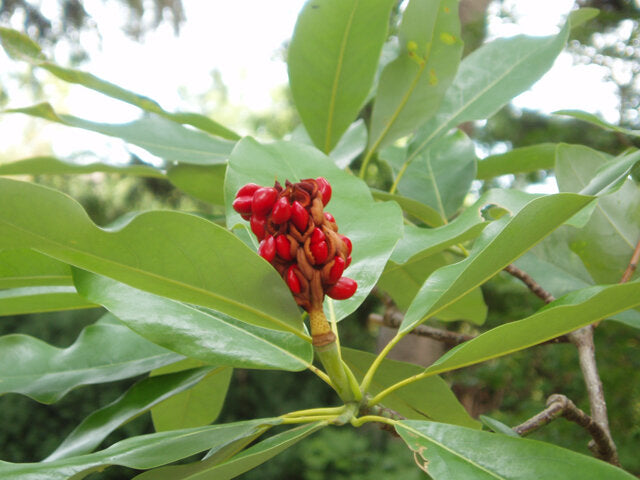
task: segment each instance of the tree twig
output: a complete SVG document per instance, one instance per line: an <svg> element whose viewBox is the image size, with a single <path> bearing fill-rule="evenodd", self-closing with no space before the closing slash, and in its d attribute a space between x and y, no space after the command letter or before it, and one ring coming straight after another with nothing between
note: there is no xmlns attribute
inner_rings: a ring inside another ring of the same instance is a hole
<svg viewBox="0 0 640 480"><path fill-rule="evenodd" d="M508 266L504 268L505 271L522 281L534 294L540 298L546 303L550 303L556 299L552 294L548 292L541 286L528 274L524 271L520 269L513 264L509 264Z"/></svg>
<svg viewBox="0 0 640 480"><path fill-rule="evenodd" d="M562 417L568 420L576 423L588 431L593 440L590 444L590 448L596 456L617 466L621 466L620 465L615 445L611 440L609 433L596 421L576 406L570 399L563 395L557 394L553 394L547 399L546 408L538 414L521 424L512 429L521 436L525 436L533 432L546 425L557 418Z"/></svg>
<svg viewBox="0 0 640 480"><path fill-rule="evenodd" d="M445 343L447 346L452 347L474 338L473 336L436 328L424 325L419 325L410 333L420 336L428 337ZM369 321L392 328L399 328L403 319L403 314L396 310L388 310L384 316L377 314L369 314Z"/></svg>
<svg viewBox="0 0 640 480"><path fill-rule="evenodd" d="M635 248L634 252L626 269L619 283L625 283L630 280L637 267L640 260L640 239Z"/></svg>

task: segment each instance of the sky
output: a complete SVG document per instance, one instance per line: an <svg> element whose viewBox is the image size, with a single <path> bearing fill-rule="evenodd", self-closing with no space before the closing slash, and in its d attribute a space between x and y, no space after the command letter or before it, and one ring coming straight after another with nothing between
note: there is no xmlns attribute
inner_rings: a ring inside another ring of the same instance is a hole
<svg viewBox="0 0 640 480"><path fill-rule="evenodd" d="M291 36L298 13L304 4L303 0L266 1L262 0L206 1L183 0L186 20L177 38L169 22L146 35L143 43L137 43L127 38L121 29L127 14L118 3L99 0L85 0L85 9L97 20L101 37L99 46L95 34L85 34L82 45L90 51L90 61L81 67L100 77L156 100L167 110L185 110L198 111L198 105L188 103L179 93L182 87L193 94L206 92L211 84L211 71L219 70L228 89L230 102L238 107L257 112L267 110L272 102L272 90L287 83L286 65L282 55L282 46ZM529 91L516 98L513 103L516 107L549 113L561 109L581 109L602 115L608 121L617 122L617 100L613 86L603 83L603 68L595 66L573 65L571 54L563 53L558 58L553 68ZM506 0L505 4L519 20L516 25L493 19L489 25L489 39L519 34L546 35L557 33L574 0ZM105 122L127 122L139 116L139 110L76 85L67 89L49 88L49 100L69 113L91 120ZM94 149L98 154L126 159L127 155L119 141L104 141L104 137L56 125L47 125L41 133L52 141L55 153L63 157L76 151ZM8 131L4 118L1 124L5 144L9 138L19 139L16 133L27 120L12 121ZM16 67L0 53L0 71ZM57 0L42 0L43 9L56 7ZM18 95L10 106L25 106ZM97 147L98 137L102 143Z"/></svg>

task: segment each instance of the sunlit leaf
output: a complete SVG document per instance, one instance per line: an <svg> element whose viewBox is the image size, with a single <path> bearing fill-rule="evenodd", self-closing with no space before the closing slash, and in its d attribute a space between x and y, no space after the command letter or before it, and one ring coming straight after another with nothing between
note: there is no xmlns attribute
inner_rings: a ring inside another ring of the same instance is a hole
<svg viewBox="0 0 640 480"><path fill-rule="evenodd" d="M85 174L97 172L116 173L137 176L156 178L165 178L164 174L157 169L150 166L142 165L126 165L120 166L103 163L99 161L88 163L79 163L60 159L53 157L45 156L43 157L34 157L7 163L0 164L0 175L31 175L54 174Z"/></svg>

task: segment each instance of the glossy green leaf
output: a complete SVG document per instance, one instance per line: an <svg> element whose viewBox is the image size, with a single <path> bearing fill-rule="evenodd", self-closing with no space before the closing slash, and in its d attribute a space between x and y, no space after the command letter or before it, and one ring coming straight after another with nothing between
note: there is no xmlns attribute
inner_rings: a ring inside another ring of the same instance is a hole
<svg viewBox="0 0 640 480"><path fill-rule="evenodd" d="M600 14L600 10L598 8L584 7L576 10L572 10L569 14L569 20L572 30L583 25L585 23L596 17Z"/></svg>
<svg viewBox="0 0 640 480"><path fill-rule="evenodd" d="M73 345L65 349L55 347L35 338L25 335L13 334L0 337L0 365L11 365L11 369L4 369L0 375L0 394L9 393L19 393L30 397L42 403L52 403L57 401L72 389L82 385L109 382L135 376L155 368L180 360L182 357L161 347L149 342L121 324L105 322L100 322L84 329Z"/></svg>
<svg viewBox="0 0 640 480"><path fill-rule="evenodd" d="M618 190L635 166L640 163L640 150L635 152L612 159L601 166L596 172L589 182L579 193L587 195L603 195L608 193L612 193Z"/></svg>
<svg viewBox="0 0 640 480"><path fill-rule="evenodd" d="M400 332L406 332L446 307L470 291L479 286L527 251L578 211L591 201L592 197L569 194L558 194L537 198L531 201L512 217L505 216L485 228L469 257L458 263L444 267L433 273L424 284L408 310L401 326Z"/></svg>
<svg viewBox="0 0 640 480"><path fill-rule="evenodd" d="M190 195L200 200L216 205L224 205L224 179L226 171L226 163L221 165L198 165L182 163L168 167L167 176L172 183L180 189Z"/></svg>
<svg viewBox="0 0 640 480"><path fill-rule="evenodd" d="M202 367L168 374L142 380L136 383L117 399L106 406L95 411L85 418L43 462L48 462L89 453L99 446L108 435L119 427L146 412L155 405L192 387L217 370L230 370L226 368Z"/></svg>
<svg viewBox="0 0 640 480"><path fill-rule="evenodd" d="M277 419L262 419L167 432L156 433L129 438L119 442L104 450L90 454L57 460L52 462L28 463L16 464L7 462L0 464L0 474L4 480L40 480L44 478L48 480L66 480L71 477L75 480L80 480L90 473L101 470L111 465L119 465L137 469L148 469L167 464L193 455L208 449L220 449L243 438L252 436L278 423L282 420Z"/></svg>
<svg viewBox="0 0 640 480"><path fill-rule="evenodd" d="M363 152L366 147L367 141L367 129L363 119L359 119L351 124L328 156L333 159L335 163L339 168L344 169L349 166L354 159ZM313 142L302 124L291 133L291 140L308 145L313 145Z"/></svg>
<svg viewBox="0 0 640 480"><path fill-rule="evenodd" d="M72 285L70 266L47 256L26 248L0 250L0 289L39 286L67 286Z"/></svg>
<svg viewBox="0 0 640 480"><path fill-rule="evenodd" d="M174 113L168 112L161 108L159 104L150 98L129 91L86 72L62 67L47 61L41 51L39 46L32 41L28 36L14 30L0 27L0 43L10 56L17 60L23 60L42 68L59 78L67 82L77 84L138 107L145 111L159 115L178 123L187 124L214 135L233 140L240 139L238 135L222 125L203 115L195 113L182 112Z"/></svg>
<svg viewBox="0 0 640 480"><path fill-rule="evenodd" d="M169 162L187 163L205 165L224 164L234 145L232 141L220 139L203 132L190 129L160 116L150 113L132 122L121 124L110 124L93 122L70 115L57 113L49 103L42 103L29 107L4 110L4 113L21 113L41 118L68 126L92 131L121 139L128 143L138 146L159 157Z"/></svg>
<svg viewBox="0 0 640 480"><path fill-rule="evenodd" d="M0 247L27 246L80 268L104 275L156 294L212 308L246 322L271 328L290 331L302 336L302 321L297 307L284 283L274 269L225 229L200 217L179 212L163 211L146 212L132 218L129 223L116 230L104 230L93 224L80 205L62 193L37 185L0 178L0 202L4 207L0 212Z"/></svg>
<svg viewBox="0 0 640 480"><path fill-rule="evenodd" d="M463 46L460 36L460 24L458 14L458 2L454 0L411 0L405 10L399 30L400 52L399 56L385 67L380 78L372 114L369 149L376 150L413 131L435 114L447 89L455 76Z"/></svg>
<svg viewBox="0 0 640 480"><path fill-rule="evenodd" d="M573 292L553 302L532 316L497 327L451 350L425 370L434 375L475 364L521 350L554 338L636 306L640 305L640 282L591 287Z"/></svg>
<svg viewBox="0 0 640 480"><path fill-rule="evenodd" d="M299 15L288 52L288 67L291 90L295 104L308 133L317 147L326 153L331 151L361 109L373 83L383 44L386 39L390 11L395 2L391 0L326 0L319 2L307 2Z"/></svg>
<svg viewBox="0 0 640 480"><path fill-rule="evenodd" d="M525 173L541 170L552 169L555 163L555 151L557 144L551 143L541 143L535 145L513 149L505 153L493 155L479 161L477 165L478 169L476 179L484 180L506 174Z"/></svg>
<svg viewBox="0 0 640 480"><path fill-rule="evenodd" d="M495 40L482 46L467 56L461 63L455 78L435 116L418 131L410 147L409 163L434 140L458 125L464 122L489 118L513 98L533 85L553 64L555 59L565 46L569 32L569 22L557 35L544 37L517 36Z"/></svg>
<svg viewBox="0 0 640 480"><path fill-rule="evenodd" d="M585 227L574 234L570 242L571 249L580 256L591 276L598 283L614 283L619 281L630 260L640 235L640 187L630 180L628 180L614 193L597 198L597 205ZM560 145L557 150L556 167L556 178L561 191L580 191L590 184L603 165L609 167L610 156L583 146Z"/></svg>
<svg viewBox="0 0 640 480"><path fill-rule="evenodd" d="M435 209L444 221L449 218L460 208L476 174L476 163L475 146L463 131L456 131L435 141L428 147L422 150L407 168L398 185L398 191L404 196L415 199Z"/></svg>
<svg viewBox="0 0 640 480"><path fill-rule="evenodd" d="M410 384L395 391L384 399L383 404L406 418L423 420L427 419L475 428L480 428L479 422L471 418L444 380L436 375ZM385 359L377 370L370 387L370 393L374 395L394 384L422 372L425 368L409 363ZM354 374L360 381L375 358L374 354L352 349L344 348L342 354L345 361L353 371Z"/></svg>
<svg viewBox="0 0 640 480"><path fill-rule="evenodd" d="M213 423L221 412L226 396L233 371L230 367L219 367L206 375L195 385L185 391L172 396L151 409L152 420L156 431L164 431L203 426ZM190 359L154 370L150 375L153 379L158 375L163 376L182 371L193 366L199 366L203 363Z"/></svg>
<svg viewBox="0 0 640 480"><path fill-rule="evenodd" d="M547 443L528 439L517 438L440 423L412 420L404 420L396 424L396 430L415 454L418 466L426 472L435 480L464 479L485 480L536 480L553 478L571 480L582 480L586 478L596 478L600 480L632 480L634 476L603 461Z"/></svg>
<svg viewBox="0 0 640 480"><path fill-rule="evenodd" d="M78 295L73 286L36 286L32 287L23 287L0 290L0 316L14 315L30 313L37 313L76 309L93 308L97 306Z"/></svg>
<svg viewBox="0 0 640 480"><path fill-rule="evenodd" d="M116 173L137 176L157 178L164 178L164 174L157 169L150 166L142 165L124 165L120 166L103 163L98 161L90 163L80 163L58 159L58 158L47 156L41 157L34 157L16 161L0 164L0 175L30 175L53 174L85 174L97 172Z"/></svg>
<svg viewBox="0 0 640 480"><path fill-rule="evenodd" d="M319 422L300 426L275 435L243 451L229 460L220 464L216 459L206 460L185 465L163 467L149 471L135 477L136 480L206 480L210 479L225 480L234 478L264 463L313 433L326 426L324 422Z"/></svg>
<svg viewBox="0 0 640 480"><path fill-rule="evenodd" d="M239 142L231 156L225 183L225 192L228 226L247 223L230 207L236 192L244 184L252 182L262 185L273 185L275 177L282 183L287 179L293 182L306 178L326 177L333 189L332 199L324 209L334 215L341 234L348 236L353 242L353 263L345 270L345 275L358 281L358 290L351 299L334 302L337 318L341 319L356 309L364 300L377 281L388 259L395 244L402 233L402 214L396 203L390 202L375 202L365 183L340 169L326 156L314 148L294 143L278 142L263 146L250 137Z"/></svg>
<svg viewBox="0 0 640 480"><path fill-rule="evenodd" d="M431 227L437 227L443 225L443 221L440 215L435 209L416 200L395 194L391 194L380 190L371 189L371 193L375 199L383 201L395 201L403 210L407 214Z"/></svg>
<svg viewBox="0 0 640 480"><path fill-rule="evenodd" d="M606 130L612 131L635 137L640 137L640 130L632 130L612 124L591 113L579 110L560 110L553 112L553 114L567 116L598 126Z"/></svg>
<svg viewBox="0 0 640 480"><path fill-rule="evenodd" d="M271 368L297 371L305 369L313 360L313 352L310 343L290 333L257 327L240 321L218 312L204 309L141 291L111 279L79 270L74 270L74 279L79 292L87 298L104 306L137 333L155 343L185 356L211 364L247 368Z"/></svg>

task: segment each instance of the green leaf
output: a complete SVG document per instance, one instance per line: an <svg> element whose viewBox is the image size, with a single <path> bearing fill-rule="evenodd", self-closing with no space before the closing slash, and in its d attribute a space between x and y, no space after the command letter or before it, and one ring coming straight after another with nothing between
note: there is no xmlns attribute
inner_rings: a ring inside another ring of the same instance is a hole
<svg viewBox="0 0 640 480"><path fill-rule="evenodd" d="M576 10L572 10L569 14L569 20L572 30L581 26L585 23L598 16L600 12L600 10L596 8L587 7L585 8L580 8Z"/></svg>
<svg viewBox="0 0 640 480"><path fill-rule="evenodd" d="M85 174L97 172L114 173L136 176L159 178L165 178L164 174L156 168L144 165L124 165L120 166L103 163L98 161L90 163L79 163L63 160L54 157L45 156L41 157L34 157L7 163L0 164L0 175L30 175L53 174Z"/></svg>
<svg viewBox="0 0 640 480"><path fill-rule="evenodd" d="M72 389L82 385L109 382L135 376L150 370L180 360L180 356L147 341L122 324L100 322L84 329L73 345L65 349L57 348L30 336L18 334L7 335L0 338L0 364L13 366L9 370L4 369L0 375L0 394L9 393L19 393L30 397L42 403L52 403L57 401Z"/></svg>
<svg viewBox="0 0 640 480"><path fill-rule="evenodd" d="M4 110L3 113L21 113L41 118L68 126L85 129L121 139L126 142L140 147L168 162L187 163L205 165L224 164L233 147L234 142L217 138L203 132L190 129L157 115L150 113L135 121L123 124L110 124L93 122L70 115L57 113L49 103L42 103L29 107Z"/></svg>
<svg viewBox="0 0 640 480"><path fill-rule="evenodd" d="M107 276L152 293L212 308L246 322L270 328L290 331L304 337L301 317L287 287L273 268L225 229L200 217L177 212L159 211L142 213L117 230L103 230L94 225L80 205L62 193L37 185L0 178L0 247L27 246L77 267Z"/></svg>
<svg viewBox="0 0 640 480"><path fill-rule="evenodd" d="M489 118L513 98L533 85L553 64L555 59L565 46L569 32L569 22L557 35L544 37L517 36L495 40L482 46L467 56L461 63L452 85L448 90L436 115L419 130L410 146L409 163L434 140L458 125L465 122Z"/></svg>
<svg viewBox="0 0 640 480"><path fill-rule="evenodd" d="M640 187L630 180L626 180L616 193L600 196L597 200L597 205L588 222L582 229L575 232L570 241L570 248L580 256L595 283L614 283L619 281L631 258L637 242L640 237ZM556 167L556 177L561 191L580 191L585 189L599 172L606 176L612 172L609 156L600 152L581 146L560 145L557 150ZM604 164L605 170L600 170Z"/></svg>
<svg viewBox="0 0 640 480"><path fill-rule="evenodd" d="M337 168L329 158L314 148L290 142L277 142L264 146L251 138L246 138L238 143L231 156L225 183L225 192L228 227L246 223L231 207L236 192L244 184L252 182L262 185L273 185L274 177L283 183L287 179L294 182L307 178L326 177L332 186L332 199L325 209L334 215L341 233L349 237L353 244L352 263L345 272L345 276L355 279L358 284L358 289L354 296L347 300L333 302L338 320L342 319L358 307L376 283L402 231L402 214L394 202L375 203L366 184L353 176Z"/></svg>
<svg viewBox="0 0 640 480"><path fill-rule="evenodd" d="M32 287L25 287L0 290L0 316L14 315L30 313L37 313L76 309L93 308L98 306L78 295L73 286L36 286Z"/></svg>
<svg viewBox="0 0 640 480"><path fill-rule="evenodd" d="M104 450L94 453L50 462L30 463L11 463L7 462L0 464L0 470L3 480L39 480L43 478L50 480L66 480L71 477L75 480L80 480L90 473L101 470L111 465L119 465L137 469L148 469L167 464L190 456L208 449L221 449L243 438L249 437L281 422L279 418L273 419L262 419L181 430L143 435L123 440Z"/></svg>
<svg viewBox="0 0 640 480"><path fill-rule="evenodd" d="M475 146L463 131L456 131L437 140L415 157L413 162L407 168L398 185L398 191L405 196L419 201L434 208L444 221L454 215L461 206L476 175L476 163Z"/></svg>
<svg viewBox="0 0 640 480"><path fill-rule="evenodd" d="M600 127L606 130L612 131L635 137L640 137L640 130L633 130L624 128L607 122L596 115L579 110L561 110L553 112L552 114L568 116Z"/></svg>
<svg viewBox="0 0 640 480"><path fill-rule="evenodd" d="M551 143L542 143L531 146L523 147L514 149L502 154L493 155L479 161L477 165L478 169L476 179L485 180L502 175L518 173L526 173L540 170L553 169L555 162L555 152L557 144Z"/></svg>
<svg viewBox="0 0 640 480"><path fill-rule="evenodd" d="M573 292L553 302L533 315L521 320L502 325L486 332L479 336L452 349L424 371L434 375L479 363L527 348L567 333L615 314L640 305L640 282L629 282L631 283L591 287Z"/></svg>
<svg viewBox="0 0 640 480"><path fill-rule="evenodd" d="M333 149L329 154L329 156L339 168L344 169L349 166L354 159L363 152L366 147L367 141L367 129L363 119L358 119L356 122L352 123ZM291 140L297 142L313 146L313 142L306 131L303 125L299 125L291 134Z"/></svg>
<svg viewBox="0 0 640 480"><path fill-rule="evenodd" d="M479 418L483 424L494 432L503 434L512 437L519 438L519 435L511 428L507 425L495 419L485 415L480 415Z"/></svg>
<svg viewBox="0 0 640 480"><path fill-rule="evenodd" d="M85 418L43 462L48 462L90 453L112 432L124 424L146 412L155 405L192 387L209 375L213 374L217 371L225 371L230 369L224 368L205 367L192 369L144 379L136 383L117 399L106 406L95 411Z"/></svg>
<svg viewBox="0 0 640 480"><path fill-rule="evenodd" d="M444 223L439 213L433 208L418 201L395 194L391 194L380 190L371 189L371 193L375 199L383 201L394 201L402 208L404 212L431 227L438 227L444 224Z"/></svg>
<svg viewBox="0 0 640 480"><path fill-rule="evenodd" d="M376 150L413 131L435 114L447 89L451 83L456 72L463 45L460 36L460 24L458 14L458 2L454 0L411 0L405 10L399 30L400 46L401 50L399 56L385 67L381 76L373 109L369 142L369 150Z"/></svg>
<svg viewBox="0 0 640 480"><path fill-rule="evenodd" d="M180 189L190 195L200 200L216 205L224 205L224 179L226 171L226 163L221 165L197 165L185 163L175 165L170 166L167 172L167 176L172 183Z"/></svg>
<svg viewBox="0 0 640 480"><path fill-rule="evenodd" d="M172 396L151 409L153 423L156 431L164 431L203 426L213 423L221 412L226 396L233 370L227 367L219 367L202 377L198 383L185 391ZM153 379L158 375L164 376L203 364L187 358L186 360L154 370L150 375Z"/></svg>
<svg viewBox="0 0 640 480"><path fill-rule="evenodd" d="M308 436L325 427L327 423L319 422L293 428L273 436L243 451L229 460L220 465L216 458L208 459L190 464L164 467L143 473L135 477L136 480L205 480L209 479L222 480L232 479L264 463Z"/></svg>
<svg viewBox="0 0 640 480"><path fill-rule="evenodd" d="M605 462L550 444L533 440L511 437L445 424L425 421L403 420L396 424L396 430L415 454L417 465L435 480L463 479L486 480L537 480L545 478L554 478L570 480L581 480L587 478L596 478L600 480L631 480L635 477L624 471Z"/></svg>
<svg viewBox="0 0 640 480"><path fill-rule="evenodd" d="M589 182L579 193L587 195L601 195L617 191L624 182L636 164L640 164L640 150L635 152L612 159L605 163L597 170L595 175Z"/></svg>
<svg viewBox="0 0 640 480"><path fill-rule="evenodd" d="M247 368L271 368L295 371L306 369L313 359L313 351L309 342L289 333L257 327L232 318L219 312L203 309L138 290L105 277L74 269L74 279L79 292L87 298L104 306L138 334L157 344L191 358L211 364Z"/></svg>
<svg viewBox="0 0 640 480"><path fill-rule="evenodd" d="M395 2L391 0L326 0L321 2L307 2L299 15L288 52L288 67L291 90L295 104L308 133L317 147L326 153L330 152L353 121L362 107L372 86L383 44L386 39L390 11Z"/></svg>
<svg viewBox="0 0 640 480"><path fill-rule="evenodd" d="M67 286L72 285L71 271L69 266L52 258L29 249L21 248L0 250L0 289L23 287L44 286Z"/></svg>
<svg viewBox="0 0 640 480"><path fill-rule="evenodd" d="M157 114L178 123L188 124L211 134L232 140L240 139L238 135L222 125L203 115L195 113L171 113L162 109L158 103L147 97L132 92L83 71L61 67L46 60L39 47L27 36L17 31L5 28L0 28L0 42L7 53L15 60L23 60L48 71L57 77L67 82L77 84L138 107L151 113Z"/></svg>
<svg viewBox="0 0 640 480"><path fill-rule="evenodd" d="M395 391L391 394L384 398L384 406L391 409L407 418L423 420L427 419L475 428L479 428L479 422L470 417L466 410L459 402L445 381L437 375L420 381L412 383ZM409 363L385 359L377 370L370 387L370 393L374 395L394 384L422 372L425 368ZM376 356L367 352L346 348L342 348L343 358L360 381Z"/></svg>
<svg viewBox="0 0 640 480"><path fill-rule="evenodd" d="M407 332L426 319L434 315L473 289L481 285L536 244L588 203L593 198L571 194L558 194L538 198L531 201L512 217L505 216L486 227L468 258L458 263L444 267L433 273L424 284L409 308L399 331Z"/></svg>

